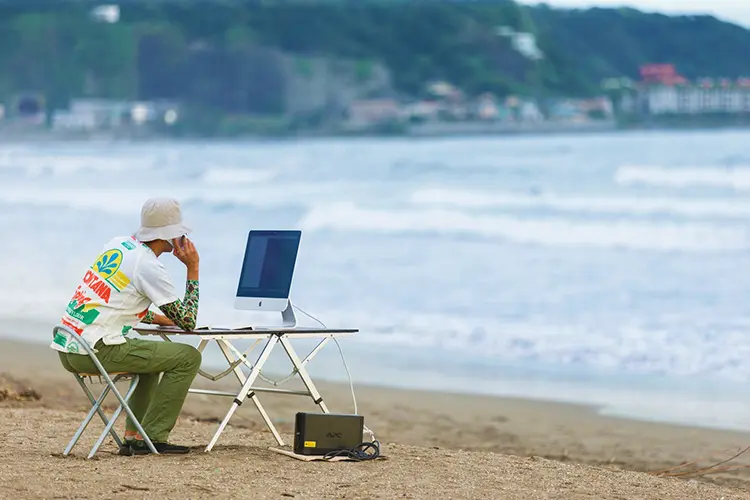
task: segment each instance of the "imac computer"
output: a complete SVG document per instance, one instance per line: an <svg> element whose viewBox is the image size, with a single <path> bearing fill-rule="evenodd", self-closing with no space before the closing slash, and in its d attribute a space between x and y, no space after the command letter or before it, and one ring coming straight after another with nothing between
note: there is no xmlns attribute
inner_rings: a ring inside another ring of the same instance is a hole
<svg viewBox="0 0 750 500"><path fill-rule="evenodd" d="M290 298L290 290L302 232L298 230L251 230L248 235L246 247L235 300L235 309L251 311L281 311L283 328L295 328L296 318Z"/></svg>

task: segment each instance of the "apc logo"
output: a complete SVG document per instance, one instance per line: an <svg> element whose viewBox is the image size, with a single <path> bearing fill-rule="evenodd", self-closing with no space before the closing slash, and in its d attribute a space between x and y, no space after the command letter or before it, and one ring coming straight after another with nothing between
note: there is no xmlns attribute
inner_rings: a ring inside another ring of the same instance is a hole
<svg viewBox="0 0 750 500"><path fill-rule="evenodd" d="M342 434L337 432L328 432L326 435L326 437L331 438L336 438L340 439L342 438Z"/></svg>

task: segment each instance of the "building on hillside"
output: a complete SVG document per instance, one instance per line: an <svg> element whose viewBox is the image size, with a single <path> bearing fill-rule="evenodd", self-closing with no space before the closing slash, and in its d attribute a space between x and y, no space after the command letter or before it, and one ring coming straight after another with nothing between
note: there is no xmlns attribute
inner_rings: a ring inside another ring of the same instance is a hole
<svg viewBox="0 0 750 500"><path fill-rule="evenodd" d="M45 123L47 110L45 96L40 92L28 91L17 94L11 98L9 104L5 110L6 117L10 120L31 125L40 125Z"/></svg>
<svg viewBox="0 0 750 500"><path fill-rule="evenodd" d="M585 120L581 110L572 99L565 99L563 100L559 100L552 102L549 106L548 119L552 121L570 121L572 122Z"/></svg>
<svg viewBox="0 0 750 500"><path fill-rule="evenodd" d="M539 107L534 101L523 100L518 107L518 120L525 122L540 122L545 120L545 118Z"/></svg>
<svg viewBox="0 0 750 500"><path fill-rule="evenodd" d="M52 128L56 130L92 131L99 130L113 130L126 126L160 122L171 125L178 121L179 111L177 104L169 101L139 102L95 98L71 99L68 109L55 112L52 121Z"/></svg>
<svg viewBox="0 0 750 500"><path fill-rule="evenodd" d="M116 128L121 125L131 111L131 105L125 101L91 98L72 99L67 110L54 112L52 122L52 128L58 130L96 130Z"/></svg>
<svg viewBox="0 0 750 500"><path fill-rule="evenodd" d="M459 101L464 99L464 95L462 91L448 82L444 81L435 81L428 83L425 87L426 91L431 97L444 100L455 101Z"/></svg>
<svg viewBox="0 0 750 500"><path fill-rule="evenodd" d="M638 107L638 102L636 96L629 92L624 94L620 97L619 106L619 112L627 114L636 114Z"/></svg>
<svg viewBox="0 0 750 500"><path fill-rule="evenodd" d="M110 23L110 24L119 22L120 16L120 7L115 4L110 4L106 5L101 5L94 8L89 12L92 19L98 22Z"/></svg>
<svg viewBox="0 0 750 500"><path fill-rule="evenodd" d="M476 98L473 107L473 114L476 119L487 121L494 121L502 118L501 115L502 110L497 98L493 93L483 93Z"/></svg>
<svg viewBox="0 0 750 500"><path fill-rule="evenodd" d="M444 105L442 102L434 100L423 100L409 103L402 106L401 113L404 119L411 122L428 122L437 121L444 109Z"/></svg>
<svg viewBox="0 0 750 500"><path fill-rule="evenodd" d="M640 71L641 79L642 83L649 85L662 85L671 86L684 84L688 81L683 76L678 73L676 67L671 64L649 64L641 66Z"/></svg>
<svg viewBox="0 0 750 500"><path fill-rule="evenodd" d="M540 50L535 34L523 32L518 32L514 29L508 26L499 26L495 28L495 34L509 39L514 49L529 60L536 61L544 58L544 53Z"/></svg>
<svg viewBox="0 0 750 500"><path fill-rule="evenodd" d="M750 113L750 79L744 78L733 80L726 78L700 78L690 82L679 74L673 64L653 64L640 67L641 81L636 84L638 99L638 109L645 114L654 115L722 113Z"/></svg>
<svg viewBox="0 0 750 500"><path fill-rule="evenodd" d="M591 118L596 119L612 119L614 116L614 108L612 102L609 98L602 96L590 99L586 99L579 101L579 106L582 112Z"/></svg>
<svg viewBox="0 0 750 500"><path fill-rule="evenodd" d="M401 109L398 102L394 99L370 99L368 100L357 100L350 103L346 113L347 117L346 124L348 128L355 129L362 129L387 123L400 121L402 117Z"/></svg>
<svg viewBox="0 0 750 500"><path fill-rule="evenodd" d="M641 104L641 108L646 114L657 115L671 114L738 113L750 113L750 80L746 79L733 80L703 78L695 82L678 85L651 84L642 86L639 93Z"/></svg>

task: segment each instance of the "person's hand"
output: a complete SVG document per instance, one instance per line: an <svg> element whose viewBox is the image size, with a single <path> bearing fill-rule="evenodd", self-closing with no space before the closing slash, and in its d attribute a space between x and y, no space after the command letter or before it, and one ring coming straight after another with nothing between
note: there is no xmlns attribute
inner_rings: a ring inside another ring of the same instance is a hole
<svg viewBox="0 0 750 500"><path fill-rule="evenodd" d="M186 237L172 240L174 248L173 253L177 259L179 259L189 269L197 270L199 263L199 255L193 243Z"/></svg>

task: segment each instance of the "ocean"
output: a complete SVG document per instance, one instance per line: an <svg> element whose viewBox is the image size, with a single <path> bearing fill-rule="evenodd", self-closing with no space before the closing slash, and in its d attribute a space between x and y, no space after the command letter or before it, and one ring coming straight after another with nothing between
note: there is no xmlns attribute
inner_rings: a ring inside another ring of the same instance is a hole
<svg viewBox="0 0 750 500"><path fill-rule="evenodd" d="M7 324L28 319L48 326L12 334L46 343L80 277L110 237L130 234L138 227L141 202L150 196L169 195L180 199L201 258L200 324L228 326L278 322L277 315L235 311L232 304L248 229L302 229L303 235L292 291L293 303L330 326L360 328L359 335L339 341L355 383L492 394L592 404L607 414L750 431L750 231L750 131L723 131L601 133L589 135L412 139L322 139L293 141L129 142L23 142L0 144L0 266L0 314ZM334 380L347 379L335 344L330 344L309 366L313 375ZM179 288L185 269L172 256L162 257ZM302 325L316 324L299 312ZM208 363L218 359L218 353L206 353ZM271 365L283 371L282 358Z"/></svg>

